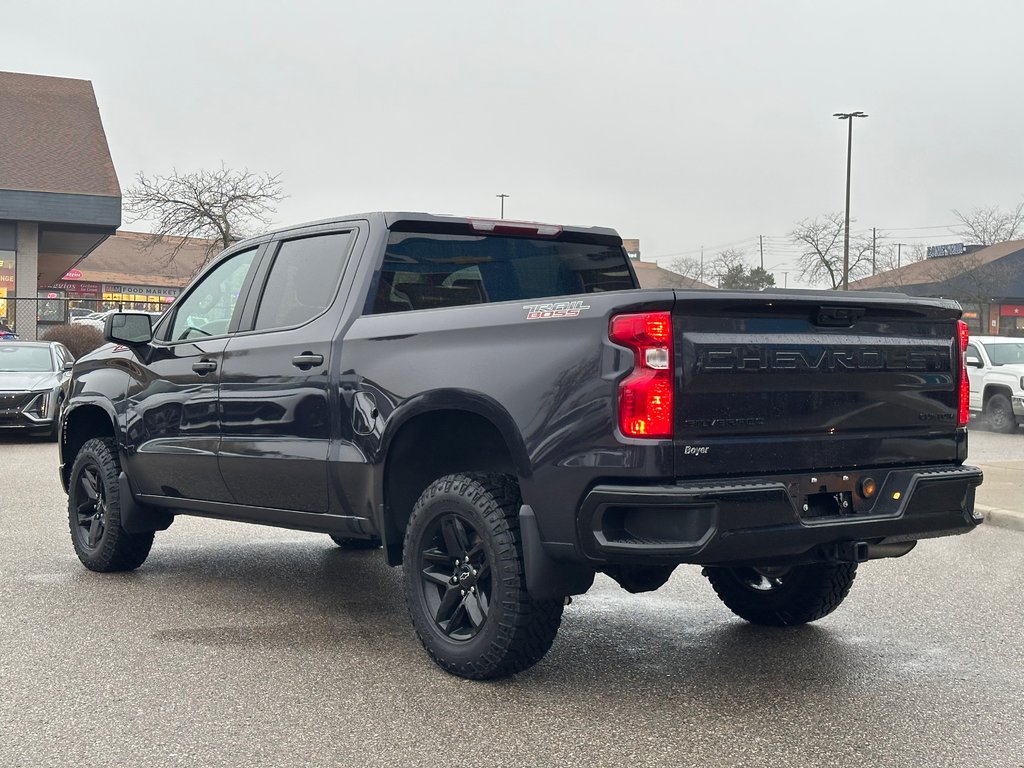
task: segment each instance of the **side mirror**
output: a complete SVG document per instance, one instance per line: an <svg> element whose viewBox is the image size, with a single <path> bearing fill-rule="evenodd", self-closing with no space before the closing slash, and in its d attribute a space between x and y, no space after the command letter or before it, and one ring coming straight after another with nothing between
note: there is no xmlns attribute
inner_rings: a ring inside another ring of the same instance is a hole
<svg viewBox="0 0 1024 768"><path fill-rule="evenodd" d="M972 356L967 356L965 359L966 366L980 368L984 367L982 362L979 358Z"/></svg>
<svg viewBox="0 0 1024 768"><path fill-rule="evenodd" d="M151 341L153 337L151 316L147 314L135 313L112 313L104 321L104 338L109 341L127 345L145 344Z"/></svg>
<svg viewBox="0 0 1024 768"><path fill-rule="evenodd" d="M72 371L74 366L74 360L66 360L63 365L62 371Z"/></svg>

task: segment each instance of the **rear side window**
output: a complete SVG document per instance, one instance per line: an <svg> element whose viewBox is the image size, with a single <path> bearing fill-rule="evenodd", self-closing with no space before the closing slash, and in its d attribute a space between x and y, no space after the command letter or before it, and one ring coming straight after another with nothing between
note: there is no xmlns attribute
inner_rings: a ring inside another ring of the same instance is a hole
<svg viewBox="0 0 1024 768"><path fill-rule="evenodd" d="M573 242L517 237L391 232L372 307L372 313L383 313L622 290L635 288L624 250L618 245Z"/></svg>
<svg viewBox="0 0 1024 768"><path fill-rule="evenodd" d="M290 327L303 324L323 313L331 303L337 291L342 270L348 258L353 232L344 232L302 238L281 243L271 268L256 316L255 326L257 330Z"/></svg>

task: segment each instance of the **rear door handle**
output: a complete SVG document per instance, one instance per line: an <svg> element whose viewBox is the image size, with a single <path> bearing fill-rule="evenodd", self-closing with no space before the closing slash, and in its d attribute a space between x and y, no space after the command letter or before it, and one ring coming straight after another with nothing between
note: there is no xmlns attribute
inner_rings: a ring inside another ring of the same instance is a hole
<svg viewBox="0 0 1024 768"><path fill-rule="evenodd" d="M205 375L214 371L217 369L217 362L210 360L201 360L192 364L192 370L200 375Z"/></svg>
<svg viewBox="0 0 1024 768"><path fill-rule="evenodd" d="M306 352L292 358L292 364L302 370L308 370L313 367L322 365L324 361L323 355Z"/></svg>

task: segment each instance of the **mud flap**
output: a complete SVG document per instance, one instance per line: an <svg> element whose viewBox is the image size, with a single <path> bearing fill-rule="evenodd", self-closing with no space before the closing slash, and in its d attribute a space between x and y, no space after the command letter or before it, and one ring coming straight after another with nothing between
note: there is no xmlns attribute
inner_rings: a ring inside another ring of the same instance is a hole
<svg viewBox="0 0 1024 768"><path fill-rule="evenodd" d="M139 505L134 498L126 473L121 471L119 477L120 526L129 534L135 534L166 530L171 524L174 518L173 514L167 511L150 507Z"/></svg>
<svg viewBox="0 0 1024 768"><path fill-rule="evenodd" d="M523 505L520 510L519 521L523 550L527 589L531 597L538 600L559 599L567 596L585 593L592 585L595 575L594 569L586 565L555 560L544 548L534 512L529 505Z"/></svg>

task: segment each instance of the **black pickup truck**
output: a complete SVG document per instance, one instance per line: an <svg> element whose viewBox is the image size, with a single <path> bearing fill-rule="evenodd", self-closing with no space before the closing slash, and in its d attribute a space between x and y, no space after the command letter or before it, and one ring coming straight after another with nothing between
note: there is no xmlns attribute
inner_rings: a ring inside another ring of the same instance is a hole
<svg viewBox="0 0 1024 768"><path fill-rule="evenodd" d="M969 532L981 521L973 506L981 471L963 464L967 455L968 382L963 368L967 334L956 302L887 294L796 291L640 290L620 238L613 230L403 213L371 213L290 228L237 244L208 265L155 327L146 315L112 314L105 325L109 344L75 363L61 418L61 479L68 493L71 538L81 562L95 571L124 571L142 566L155 537L182 513L326 533L343 548L381 548L389 564L403 564L411 618L424 647L444 669L472 679L504 676L534 665L551 646L569 596L586 592L601 571L633 593L659 588L679 563L699 564L723 602L741 618L765 625L794 625L826 616L846 597L860 561L906 555L919 539Z"/></svg>

